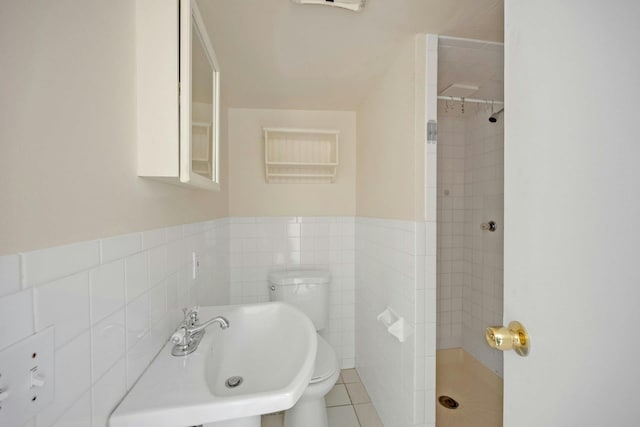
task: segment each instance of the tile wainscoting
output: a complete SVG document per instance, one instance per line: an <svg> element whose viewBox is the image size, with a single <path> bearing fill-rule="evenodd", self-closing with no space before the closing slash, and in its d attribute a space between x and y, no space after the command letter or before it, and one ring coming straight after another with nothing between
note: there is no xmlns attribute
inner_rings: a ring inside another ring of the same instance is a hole
<svg viewBox="0 0 640 427"><path fill-rule="evenodd" d="M356 224L356 366L385 427L430 426L435 424L434 406L435 392L435 338L436 304L435 277L435 228L428 223L366 218L358 217ZM404 343L399 342L375 319L389 305L397 314L405 318L410 334Z"/></svg>
<svg viewBox="0 0 640 427"><path fill-rule="evenodd" d="M181 319L183 305L228 305L229 249L229 219L210 221L169 227L0 257L0 348L5 348L33 334L53 325L55 330L55 401L24 426L49 427L74 425L105 427L110 413L143 372L164 344ZM198 253L200 264L197 278L192 280L192 255Z"/></svg>
<svg viewBox="0 0 640 427"><path fill-rule="evenodd" d="M353 217L232 217L231 222L230 257L231 303L249 303L269 301L267 281L268 273L275 269L285 269L297 267L308 267L329 269L332 276L330 288L329 326L321 333L336 351L340 360L341 368L354 368L355 350L354 336L355 308L354 292L355 286L355 223Z"/></svg>
<svg viewBox="0 0 640 427"><path fill-rule="evenodd" d="M435 231L431 223L355 217L235 217L171 227L0 257L0 333L3 348L54 324L56 339L56 401L24 427L59 427L71 424L96 427L104 427L111 411L141 375L181 319L181 307L191 305L216 305L268 301L267 277L269 270L302 266L326 267L331 271L330 322L324 334L339 355L342 369L356 366L385 427L431 427L435 421ZM375 318L388 305L406 319L411 335L400 344ZM200 266L197 280L192 279L192 252L199 253Z"/></svg>

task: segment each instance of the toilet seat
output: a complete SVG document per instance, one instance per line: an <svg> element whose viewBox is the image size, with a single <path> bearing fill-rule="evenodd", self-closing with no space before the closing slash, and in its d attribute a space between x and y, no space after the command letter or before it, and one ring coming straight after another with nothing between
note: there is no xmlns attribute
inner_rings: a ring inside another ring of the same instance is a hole
<svg viewBox="0 0 640 427"><path fill-rule="evenodd" d="M335 351L327 342L324 338L317 334L317 350L314 371L311 378L310 383L311 384L317 383L325 380L333 375L338 370L338 363Z"/></svg>

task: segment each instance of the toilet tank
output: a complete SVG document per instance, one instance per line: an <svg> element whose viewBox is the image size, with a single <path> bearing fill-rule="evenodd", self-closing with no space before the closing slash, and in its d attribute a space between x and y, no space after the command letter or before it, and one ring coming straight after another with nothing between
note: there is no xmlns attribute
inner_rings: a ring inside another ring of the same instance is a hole
<svg viewBox="0 0 640 427"><path fill-rule="evenodd" d="M330 272L323 270L316 270L306 269L304 270L297 270L275 271L269 273L268 279L270 291L270 299L273 301L283 301L295 306L306 314L312 321L318 331L324 329L328 322L329 306L328 308L329 294L329 285L331 278Z"/></svg>

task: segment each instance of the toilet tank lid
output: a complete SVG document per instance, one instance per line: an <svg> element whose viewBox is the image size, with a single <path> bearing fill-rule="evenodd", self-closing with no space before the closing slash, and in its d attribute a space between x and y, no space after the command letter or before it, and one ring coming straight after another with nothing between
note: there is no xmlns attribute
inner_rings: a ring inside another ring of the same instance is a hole
<svg viewBox="0 0 640 427"><path fill-rule="evenodd" d="M304 270L286 270L270 272L268 278L269 282L276 285L286 285L309 284L324 284L329 282L331 278L330 272L325 270L312 269Z"/></svg>

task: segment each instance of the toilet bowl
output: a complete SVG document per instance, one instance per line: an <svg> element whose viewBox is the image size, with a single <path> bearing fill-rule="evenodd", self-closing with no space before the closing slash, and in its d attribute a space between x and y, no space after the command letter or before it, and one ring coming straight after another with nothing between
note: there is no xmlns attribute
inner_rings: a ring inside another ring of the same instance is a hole
<svg viewBox="0 0 640 427"><path fill-rule="evenodd" d="M318 335L317 337L318 341L316 357L316 362L313 374L309 384L296 404L290 409L285 412L284 423L284 427L328 427L326 408L324 397L333 387L337 381L340 374L338 359L334 349L327 343L325 339Z"/></svg>
<svg viewBox="0 0 640 427"><path fill-rule="evenodd" d="M274 301L283 301L293 305L305 313L312 321L317 331L323 330L328 323L328 293L330 278L330 273L322 270L301 270L276 271L269 274L270 299ZM334 386L340 374L339 362L335 351L321 335L317 334L317 349L314 370L309 384L296 404L284 413L284 427L328 427L327 413L324 397Z"/></svg>

